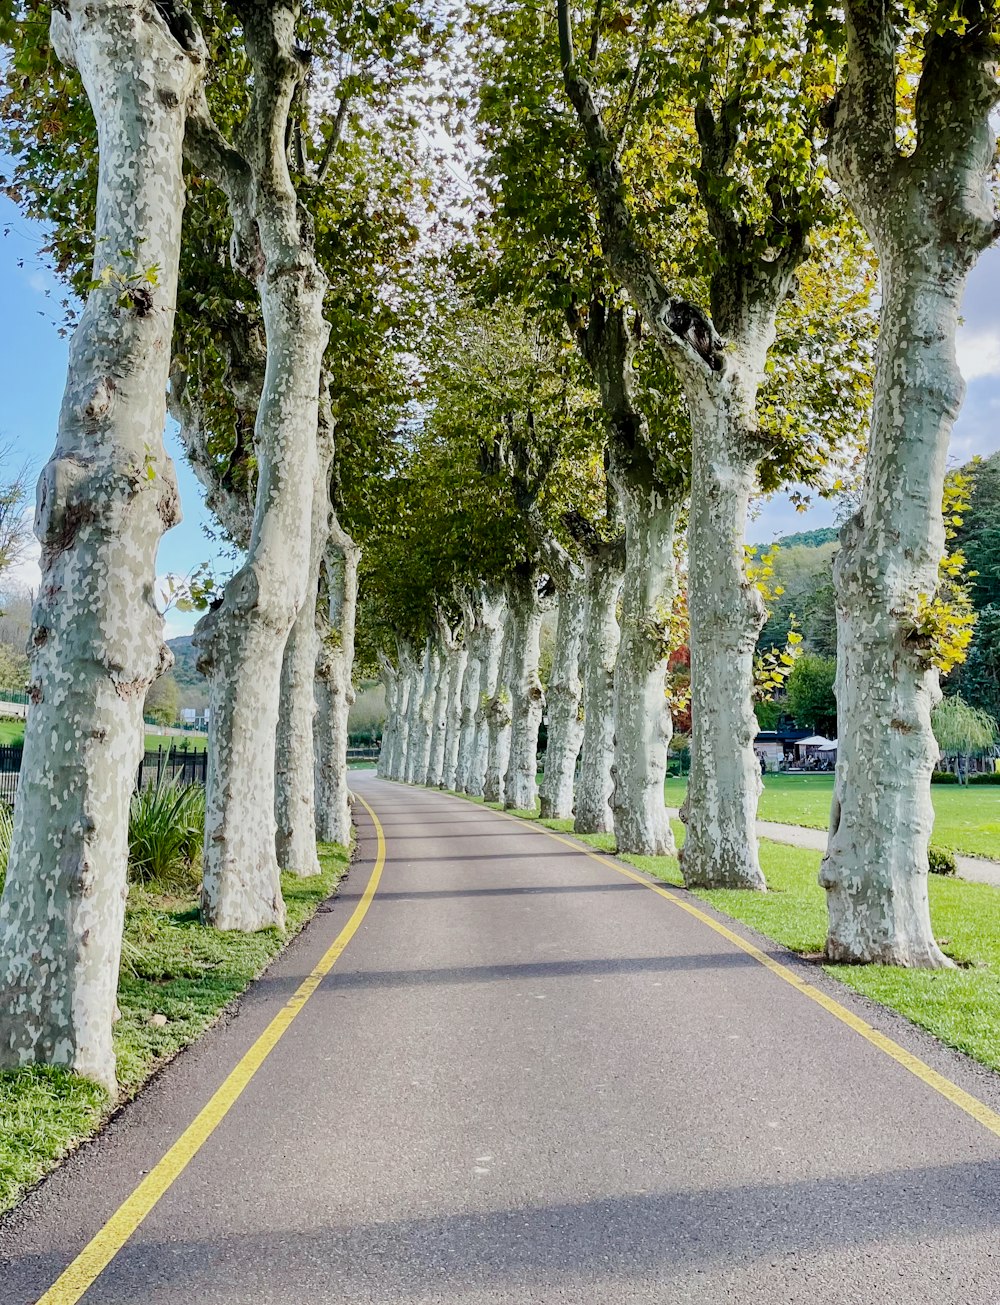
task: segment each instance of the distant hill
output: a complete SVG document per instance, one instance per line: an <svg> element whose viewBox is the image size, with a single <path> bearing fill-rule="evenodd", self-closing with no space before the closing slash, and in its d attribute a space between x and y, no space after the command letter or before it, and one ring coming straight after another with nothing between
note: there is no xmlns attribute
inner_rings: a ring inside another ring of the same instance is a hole
<svg viewBox="0 0 1000 1305"><path fill-rule="evenodd" d="M166 641L174 656L173 676L181 688L205 689L207 686L205 678L196 668L196 653L192 643L192 636L180 636Z"/></svg>
<svg viewBox="0 0 1000 1305"><path fill-rule="evenodd" d="M799 547L817 548L838 539L839 527L832 526L813 530L795 533L780 538L773 542L784 548Z"/></svg>

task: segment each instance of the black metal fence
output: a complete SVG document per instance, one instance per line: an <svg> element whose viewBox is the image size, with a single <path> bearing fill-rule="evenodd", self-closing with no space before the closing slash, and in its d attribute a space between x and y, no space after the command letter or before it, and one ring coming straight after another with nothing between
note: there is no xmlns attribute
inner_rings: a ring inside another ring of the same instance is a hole
<svg viewBox="0 0 1000 1305"><path fill-rule="evenodd" d="M205 784L207 773L207 751L196 752L173 747L145 752L136 776L136 790L163 782L194 783ZM24 747L19 744L0 745L0 801L12 807L16 800Z"/></svg>
<svg viewBox="0 0 1000 1305"><path fill-rule="evenodd" d="M173 746L146 751L139 766L136 778L136 790L163 783L206 784L208 751L192 751ZM13 807L16 800L24 746L17 744L0 745L0 802ZM378 760L379 748L349 748L348 761Z"/></svg>
<svg viewBox="0 0 1000 1305"><path fill-rule="evenodd" d="M196 783L204 785L207 777L207 751L195 752L174 747L145 752L139 767L136 782L137 790L161 783L174 782L186 784Z"/></svg>
<svg viewBox="0 0 1000 1305"><path fill-rule="evenodd" d="M21 744L6 744L0 746L0 801L12 807L15 800L19 778L23 748Z"/></svg>

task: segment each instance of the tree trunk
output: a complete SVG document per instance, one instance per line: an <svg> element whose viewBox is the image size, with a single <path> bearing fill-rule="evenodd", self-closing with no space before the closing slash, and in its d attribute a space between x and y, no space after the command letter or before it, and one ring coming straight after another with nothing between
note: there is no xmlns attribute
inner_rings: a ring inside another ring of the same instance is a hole
<svg viewBox="0 0 1000 1305"><path fill-rule="evenodd" d="M407 745L403 770L401 778L407 783L418 783L417 773L422 759L426 766L427 742L424 737L424 724L421 713L424 694L428 651L426 645L418 660L415 655L411 659L409 669L410 688L407 715Z"/></svg>
<svg viewBox="0 0 1000 1305"><path fill-rule="evenodd" d="M413 674L413 662L412 651L406 642L398 641L397 646L398 690L396 718L397 722L394 738L391 765L388 776L392 780L399 782L405 781L407 769L407 759L409 752L409 734L412 704Z"/></svg>
<svg viewBox="0 0 1000 1305"><path fill-rule="evenodd" d="M574 831L581 833L610 833L614 827L611 807L615 728L614 705L614 673L620 641L617 607L622 585L624 550L605 549L586 559L586 594L583 675L583 732L575 807Z"/></svg>
<svg viewBox="0 0 1000 1305"><path fill-rule="evenodd" d="M487 728L487 759L484 778L483 795L486 802L502 803L504 799L504 783L507 772L511 749L512 707L511 682L514 674L515 650L521 635L518 618L519 612L514 598L510 594L505 615L503 637L494 690L485 707L485 721Z"/></svg>
<svg viewBox="0 0 1000 1305"><path fill-rule="evenodd" d="M463 602L463 619L466 660L458 706L457 742L454 777L451 790L465 793L469 780L472 764L475 741L475 715L480 689L482 667L480 658L483 651L483 631L479 620L478 603L467 597Z"/></svg>
<svg viewBox="0 0 1000 1305"><path fill-rule="evenodd" d="M883 302L872 432L861 511L844 528L834 569L838 625L838 755L829 841L819 880L827 891L829 927L826 949L831 960L929 967L950 965L933 937L927 897L928 846L934 821L929 779L938 754L930 716L940 697L938 674L927 656L927 641L917 629L920 596L935 594L944 539L941 509L948 440L964 389L954 356L954 342L965 277L949 258L932 267L914 251L882 262Z"/></svg>
<svg viewBox="0 0 1000 1305"><path fill-rule="evenodd" d="M536 574L520 579L512 591L511 606L515 609L513 624L517 631L517 641L512 644L509 683L511 725L508 761L503 784L502 800L508 809L533 810L537 797L537 761L538 735L546 699L539 676L540 637L543 609L539 599Z"/></svg>
<svg viewBox="0 0 1000 1305"><path fill-rule="evenodd" d="M442 672L440 653L435 639L432 635L426 640L422 663L422 676L418 698L416 745L414 749L414 762L410 782L419 785L426 785L432 761L432 751L434 743L438 691Z"/></svg>
<svg viewBox="0 0 1000 1305"><path fill-rule="evenodd" d="M575 566L573 575L565 580L559 593L558 617L552 670L547 691L547 740L543 779L540 789L540 807L542 819L568 819L573 813L576 766L582 742L583 728L581 665L586 597L585 577L581 568Z"/></svg>
<svg viewBox="0 0 1000 1305"><path fill-rule="evenodd" d="M463 690L469 662L468 635L465 644L455 647L449 652L447 677L448 689L446 713L446 725L443 774L439 783L442 788L451 791L456 789L460 743L463 723Z"/></svg>
<svg viewBox="0 0 1000 1305"><path fill-rule="evenodd" d="M834 573L838 622L838 755L828 848L819 872L830 912L826 954L833 960L937 968L950 964L933 937L927 898L928 846L933 819L929 780L937 754L930 714L940 695L934 638L941 625L933 607L945 541L941 501L949 439L965 390L955 357L955 340L966 279L980 252L997 238L998 226L991 187L996 143L991 118L1000 95L996 74L996 15L985 10L960 31L948 23L930 32L923 44L914 148L904 156L898 150L894 55L898 39L891 10L847 2L847 57L828 148L831 171L868 233L879 257L882 305L869 447L860 509L843 529Z"/></svg>
<svg viewBox="0 0 1000 1305"><path fill-rule="evenodd" d="M316 665L320 647L316 608L321 566L329 535L329 478L333 449L332 428L326 426L318 454L317 480L314 489L306 596L286 641L281 676L281 690L275 752L275 790L276 852L279 868L305 877L321 873L316 847L317 829L316 788L314 777L314 724L317 708Z"/></svg>
<svg viewBox="0 0 1000 1305"><path fill-rule="evenodd" d="M258 477L253 527L246 563L227 584L221 605L200 621L195 636L202 667L209 676L211 705L202 900L203 918L215 927L248 931L285 923L275 846L274 793L275 743L283 653L288 634L306 597L313 488L317 473L317 442L321 370L329 329L322 315L327 281L314 257L311 235L290 177L285 142L290 106L305 70L296 49L294 13L285 4L246 9L242 14L244 40L253 74L253 103L241 138L247 156L235 163L232 153L213 153L207 165L219 165L234 221L234 250L259 291L267 346L267 366L255 430ZM206 130L200 118L188 141L196 158L204 158Z"/></svg>
<svg viewBox="0 0 1000 1305"><path fill-rule="evenodd" d="M199 622L194 635L201 668L210 678L210 713L202 910L206 922L219 928L249 931L285 923L275 845L274 792L275 744L284 646L299 609L305 603L311 510L305 497L316 478L316 442L319 377L328 329L321 314L325 283L319 271L306 259L303 266L259 285L268 341L268 370L257 421L259 479L253 532L246 562L226 586L222 604Z"/></svg>
<svg viewBox="0 0 1000 1305"><path fill-rule="evenodd" d="M351 800L347 759L350 709L355 700L352 677L354 659L359 561L361 550L339 524L331 511L329 540L324 561L324 587L325 609L320 620L322 630L319 655L315 665L318 711L316 726L315 777L316 829L318 840L349 846L352 833Z"/></svg>
<svg viewBox="0 0 1000 1305"><path fill-rule="evenodd" d="M321 870L317 853L313 773L313 729L316 710L315 671L317 644L314 616L308 596L315 589L311 587L286 642L281 675L280 698L275 750L275 794L276 852L279 869L304 877L319 874Z"/></svg>
<svg viewBox="0 0 1000 1305"><path fill-rule="evenodd" d="M756 829L757 804L762 787L760 766L752 745L758 728L753 709L753 660L756 642L767 615L759 592L746 576L745 525L755 477L755 461L736 451L739 447L724 425L724 409L714 429L709 415L693 423L693 468L688 547L688 593L691 663L691 768L682 815L687 831L680 859L686 885L764 890L766 886L759 862Z"/></svg>
<svg viewBox="0 0 1000 1305"><path fill-rule="evenodd" d="M30 698L14 832L0 914L0 1069L35 1063L64 1066L115 1090L115 1059L111 1042L125 904L129 804L142 751L144 698L149 685L171 662L152 595L159 537L180 518L175 478L162 441L184 198L181 149L188 106L202 70L202 48L183 49L153 4L68 1L52 12L52 44L64 64L78 68L98 125L99 159L94 278L103 284L91 292L73 337L55 450L39 481L34 531L42 544L40 589L33 613ZM154 266L155 284L142 278Z"/></svg>
<svg viewBox="0 0 1000 1305"><path fill-rule="evenodd" d="M452 642L451 631L447 627L439 630L434 642L437 665L437 672L432 703L432 730L427 769L424 782L428 787L440 787L444 773L447 738Z"/></svg>
<svg viewBox="0 0 1000 1305"><path fill-rule="evenodd" d="M506 598L502 593L491 598L488 594L483 597L479 612L480 640L477 660L480 668L477 698L475 704L468 774L463 791L470 796L483 798L489 766L490 738L490 706L497 692L507 616Z"/></svg>
<svg viewBox="0 0 1000 1305"><path fill-rule="evenodd" d="M377 775L381 778L392 778L395 751L398 745L399 709L401 677L397 668L393 666L386 656L379 652L380 672L385 690L386 704L386 717L383 727L380 750L376 768Z"/></svg>
<svg viewBox="0 0 1000 1305"><path fill-rule="evenodd" d="M676 851L665 805L666 758L673 727L666 697L666 675L672 614L676 590L674 543L678 506L645 471L647 459L637 453L628 466L616 459L612 471L625 522L625 564L621 603L621 634L614 676L614 748L612 806L614 832L619 853L672 856Z"/></svg>

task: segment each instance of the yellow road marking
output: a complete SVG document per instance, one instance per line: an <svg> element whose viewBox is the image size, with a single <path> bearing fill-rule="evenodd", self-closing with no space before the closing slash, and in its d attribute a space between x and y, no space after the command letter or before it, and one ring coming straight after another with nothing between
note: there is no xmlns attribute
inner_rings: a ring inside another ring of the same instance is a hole
<svg viewBox="0 0 1000 1305"><path fill-rule="evenodd" d="M36 1305L75 1305L126 1243L201 1148L244 1091L265 1060L339 958L364 919L378 887L385 863L386 847L381 821L361 796L357 798L371 817L377 837L377 853L373 870L363 894L349 920L314 969L247 1052L190 1125L72 1263L38 1301Z"/></svg>
<svg viewBox="0 0 1000 1305"><path fill-rule="evenodd" d="M588 857L651 890L709 927L862 1037L995 1135L1000 1138L1000 1114L976 1098L818 988L807 982L785 965L771 957L705 912L666 888L652 882L644 875L628 868L574 840L569 839L539 824L505 812L493 812L516 821L524 827L543 834L566 846L582 852Z"/></svg>

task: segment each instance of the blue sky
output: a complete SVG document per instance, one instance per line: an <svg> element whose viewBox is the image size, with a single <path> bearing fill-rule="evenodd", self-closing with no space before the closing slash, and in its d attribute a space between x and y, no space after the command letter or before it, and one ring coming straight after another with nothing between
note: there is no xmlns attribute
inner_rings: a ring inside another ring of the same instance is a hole
<svg viewBox="0 0 1000 1305"><path fill-rule="evenodd" d="M49 456L53 447L66 370L67 342L56 334L61 315L60 302L65 292L44 267L37 253L40 240L40 228L22 218L10 201L0 195L0 303L3 307L0 341L0 443L13 443L15 463L30 462L33 481ZM217 557L217 549L204 535L203 527L210 522L199 483L184 461L181 444L171 428L167 436L168 449L175 462L184 520L162 538L158 556L158 574L187 574L200 563ZM169 610L167 617L167 636L190 632L197 616ZM34 588L38 574L36 549L15 577Z"/></svg>
<svg viewBox="0 0 1000 1305"><path fill-rule="evenodd" d="M61 291L38 257L39 229L21 217L9 200L0 196L0 232L10 229L0 240L0 302L3 306L0 369L0 439L13 443L18 461L27 460L36 475L49 455L54 439L66 368L66 342L56 335ZM967 398L952 438L951 461L961 463L977 453L986 455L1000 446L1000 247L983 256L969 281L959 342L959 361L968 382ZM158 574L184 574L218 554L202 529L209 522L199 484L184 462L181 445L171 429L167 436L168 448L176 463L184 520L163 538L158 557ZM748 532L754 542L766 542L785 533L833 524L836 506L820 502L805 513L797 513L785 495L778 495L761 507ZM195 620L190 614L168 612L168 636L189 632ZM21 569L18 577L31 586L37 581L37 564L32 557Z"/></svg>

